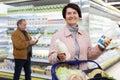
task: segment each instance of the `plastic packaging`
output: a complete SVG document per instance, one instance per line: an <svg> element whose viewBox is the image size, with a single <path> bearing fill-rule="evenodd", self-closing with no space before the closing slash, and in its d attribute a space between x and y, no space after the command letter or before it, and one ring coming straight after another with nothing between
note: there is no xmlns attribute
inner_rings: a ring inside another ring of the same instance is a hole
<svg viewBox="0 0 120 80"><path fill-rule="evenodd" d="M66 55L66 60L69 60L71 56L69 52L68 51L67 47L66 46L63 42L58 39L56 40L56 44L58 51L57 52L58 54L65 53Z"/></svg>

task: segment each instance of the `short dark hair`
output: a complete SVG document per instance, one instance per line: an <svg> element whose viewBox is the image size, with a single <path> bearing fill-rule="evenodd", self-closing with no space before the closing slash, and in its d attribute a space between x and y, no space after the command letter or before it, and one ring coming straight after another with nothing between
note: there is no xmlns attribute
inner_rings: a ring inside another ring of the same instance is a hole
<svg viewBox="0 0 120 80"><path fill-rule="evenodd" d="M20 23L21 25L22 21L27 21L24 19L20 19L17 21L17 25L18 27Z"/></svg>
<svg viewBox="0 0 120 80"><path fill-rule="evenodd" d="M76 10L77 11L80 18L82 17L80 8L77 4L73 3L69 3L63 8L62 13L62 15L65 20L66 16L66 12L67 8L71 8Z"/></svg>

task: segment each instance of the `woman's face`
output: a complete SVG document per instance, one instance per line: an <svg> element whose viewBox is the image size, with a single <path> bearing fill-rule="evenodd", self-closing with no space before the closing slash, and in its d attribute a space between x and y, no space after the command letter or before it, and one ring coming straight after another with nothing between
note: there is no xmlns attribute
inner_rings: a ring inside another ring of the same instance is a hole
<svg viewBox="0 0 120 80"><path fill-rule="evenodd" d="M78 20L79 22L79 17L78 13L75 9L69 8L67 8L66 13L66 18L65 19L67 23L68 24L74 27L78 26L77 25Z"/></svg>

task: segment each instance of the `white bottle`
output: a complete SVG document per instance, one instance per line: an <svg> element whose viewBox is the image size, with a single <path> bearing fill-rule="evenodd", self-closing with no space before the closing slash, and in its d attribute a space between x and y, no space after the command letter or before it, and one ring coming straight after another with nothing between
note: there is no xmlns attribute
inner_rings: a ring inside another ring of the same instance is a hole
<svg viewBox="0 0 120 80"><path fill-rule="evenodd" d="M58 51L57 52L58 54L63 53L67 54L66 55L66 60L69 60L71 56L69 52L68 51L67 47L66 46L63 42L58 39L56 41L56 46Z"/></svg>

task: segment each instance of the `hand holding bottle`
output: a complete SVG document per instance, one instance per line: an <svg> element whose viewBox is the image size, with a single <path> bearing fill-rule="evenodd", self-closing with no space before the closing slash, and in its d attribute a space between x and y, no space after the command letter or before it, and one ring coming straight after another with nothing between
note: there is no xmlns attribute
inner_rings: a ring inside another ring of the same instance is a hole
<svg viewBox="0 0 120 80"><path fill-rule="evenodd" d="M64 61L69 60L71 56L67 49L66 45L61 41L58 39L56 41L57 53L58 53L57 56L60 61Z"/></svg>
<svg viewBox="0 0 120 80"><path fill-rule="evenodd" d="M66 54L64 53L58 53L58 55L57 56L60 61L65 61L66 59Z"/></svg>
<svg viewBox="0 0 120 80"><path fill-rule="evenodd" d="M37 35L33 37L33 41L34 39L37 43L38 39L42 36L40 33L38 34Z"/></svg>
<svg viewBox="0 0 120 80"><path fill-rule="evenodd" d="M31 45L33 45L37 42L35 40L31 39L30 42Z"/></svg>

